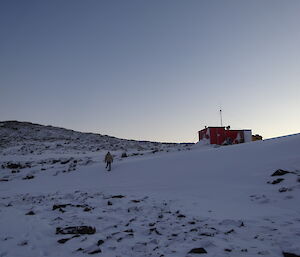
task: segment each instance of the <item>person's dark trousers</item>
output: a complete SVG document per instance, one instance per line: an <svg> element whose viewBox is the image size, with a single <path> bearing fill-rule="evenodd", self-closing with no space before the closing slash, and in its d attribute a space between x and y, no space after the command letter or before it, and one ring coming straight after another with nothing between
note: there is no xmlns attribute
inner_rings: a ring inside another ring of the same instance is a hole
<svg viewBox="0 0 300 257"><path fill-rule="evenodd" d="M109 172L111 169L111 162L107 162L106 169L107 167Z"/></svg>

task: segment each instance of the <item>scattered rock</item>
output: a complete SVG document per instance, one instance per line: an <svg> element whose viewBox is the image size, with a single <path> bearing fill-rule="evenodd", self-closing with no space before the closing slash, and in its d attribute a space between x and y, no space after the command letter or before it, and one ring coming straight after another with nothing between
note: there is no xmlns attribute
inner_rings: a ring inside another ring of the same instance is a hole
<svg viewBox="0 0 300 257"><path fill-rule="evenodd" d="M292 253L286 252L282 252L283 256L286 257L300 257L300 255Z"/></svg>
<svg viewBox="0 0 300 257"><path fill-rule="evenodd" d="M18 245L20 246L23 246L28 245L28 241L26 240L21 241Z"/></svg>
<svg viewBox="0 0 300 257"><path fill-rule="evenodd" d="M26 167L24 166L19 163L7 163L6 167L10 169L21 169Z"/></svg>
<svg viewBox="0 0 300 257"><path fill-rule="evenodd" d="M289 189L285 187L283 187L278 190L280 193L285 192L287 192Z"/></svg>
<svg viewBox="0 0 300 257"><path fill-rule="evenodd" d="M23 180L29 180L34 178L34 176L32 175L28 175L25 177L23 177Z"/></svg>
<svg viewBox="0 0 300 257"><path fill-rule="evenodd" d="M201 236L214 237L214 234L212 233L202 233L200 234Z"/></svg>
<svg viewBox="0 0 300 257"><path fill-rule="evenodd" d="M234 229L232 229L224 233L225 234L227 235L231 233L235 232Z"/></svg>
<svg viewBox="0 0 300 257"><path fill-rule="evenodd" d="M101 253L102 252L100 248L97 249L89 252L87 253L90 254L94 254Z"/></svg>
<svg viewBox="0 0 300 257"><path fill-rule="evenodd" d="M67 160L59 162L62 164L66 164L72 159L69 159Z"/></svg>
<svg viewBox="0 0 300 257"><path fill-rule="evenodd" d="M64 208L68 205L70 204L58 204L60 205L56 204L58 205L53 205L52 211L53 210Z"/></svg>
<svg viewBox="0 0 300 257"><path fill-rule="evenodd" d="M203 248L193 248L193 249L188 252L188 253L197 254L205 254L208 252Z"/></svg>
<svg viewBox="0 0 300 257"><path fill-rule="evenodd" d="M94 227L88 226L76 226L72 227L67 227L63 228L57 227L56 230L56 234L95 234L96 230Z"/></svg>
<svg viewBox="0 0 300 257"><path fill-rule="evenodd" d="M29 212L24 215L34 215L36 214L32 211L29 211Z"/></svg>
<svg viewBox="0 0 300 257"><path fill-rule="evenodd" d="M115 195L110 198L124 198L126 196L120 195Z"/></svg>
<svg viewBox="0 0 300 257"><path fill-rule="evenodd" d="M271 176L282 176L286 174L291 173L291 172L285 170L279 169L275 171Z"/></svg>
<svg viewBox="0 0 300 257"><path fill-rule="evenodd" d="M61 244L63 244L71 239L72 238L62 238L64 239L59 239L57 242Z"/></svg>
<svg viewBox="0 0 300 257"><path fill-rule="evenodd" d="M104 242L104 240L98 240L97 245L98 246L102 245Z"/></svg>
<svg viewBox="0 0 300 257"><path fill-rule="evenodd" d="M149 228L150 234L153 232L154 232L158 235L163 235L155 228L151 228L150 230Z"/></svg>
<svg viewBox="0 0 300 257"><path fill-rule="evenodd" d="M278 184L284 180L283 178L279 178L271 182L267 182L270 184Z"/></svg>
<svg viewBox="0 0 300 257"><path fill-rule="evenodd" d="M134 232L133 229L127 229L129 230L125 230L124 232L129 233L133 233Z"/></svg>
<svg viewBox="0 0 300 257"><path fill-rule="evenodd" d="M131 200L131 202L135 203L139 203L141 201L139 200Z"/></svg>

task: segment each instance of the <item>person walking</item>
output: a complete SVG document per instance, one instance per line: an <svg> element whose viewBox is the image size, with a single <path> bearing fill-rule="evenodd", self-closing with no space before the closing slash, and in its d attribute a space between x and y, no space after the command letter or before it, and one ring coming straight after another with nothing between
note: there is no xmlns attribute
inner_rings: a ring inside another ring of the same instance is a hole
<svg viewBox="0 0 300 257"><path fill-rule="evenodd" d="M108 168L108 171L111 171L111 164L113 161L113 157L110 153L109 151L105 156L106 168Z"/></svg>

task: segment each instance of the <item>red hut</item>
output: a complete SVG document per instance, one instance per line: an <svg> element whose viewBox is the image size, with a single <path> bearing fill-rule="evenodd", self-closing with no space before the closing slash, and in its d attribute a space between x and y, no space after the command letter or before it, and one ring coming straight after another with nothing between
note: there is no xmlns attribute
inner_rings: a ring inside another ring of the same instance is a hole
<svg viewBox="0 0 300 257"><path fill-rule="evenodd" d="M251 130L230 130L230 127L207 127L202 130L198 132L199 136L199 141L207 141L207 143L212 144L221 145L236 144L241 143L248 142L252 141L252 134Z"/></svg>

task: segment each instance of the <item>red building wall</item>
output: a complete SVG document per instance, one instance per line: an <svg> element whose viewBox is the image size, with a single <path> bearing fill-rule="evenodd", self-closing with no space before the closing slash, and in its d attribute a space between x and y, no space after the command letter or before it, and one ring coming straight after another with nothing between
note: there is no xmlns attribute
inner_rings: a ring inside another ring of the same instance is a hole
<svg viewBox="0 0 300 257"><path fill-rule="evenodd" d="M221 145L229 142L233 144L241 143L244 142L244 134L243 130L226 130L225 127L208 127L198 132L199 136L199 141L204 139L208 139L210 140L210 144L214 144Z"/></svg>

